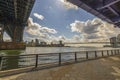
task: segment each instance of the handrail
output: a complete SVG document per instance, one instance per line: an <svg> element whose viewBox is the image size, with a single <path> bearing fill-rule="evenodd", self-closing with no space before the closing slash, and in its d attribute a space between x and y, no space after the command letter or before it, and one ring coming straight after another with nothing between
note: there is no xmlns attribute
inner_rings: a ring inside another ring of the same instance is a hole
<svg viewBox="0 0 120 80"><path fill-rule="evenodd" d="M60 52L48 53L44 53L40 54L42 53L38 54L25 54L19 55L15 55L3 56L5 55L0 56L1 57L13 57L22 56L26 56L39 55L49 55L61 53L61 54L72 53L76 52L77 53L84 52L88 51L86 52L93 52L98 51L96 52L101 51L106 51L109 49L107 49L103 50L90 50L78 51L65 52ZM120 50L118 49L110 49L108 50Z"/></svg>
<svg viewBox="0 0 120 80"><path fill-rule="evenodd" d="M65 61L69 61L74 60L72 61L76 62L82 59L84 60L94 59L105 57L110 56L116 55L120 54L120 49L111 49L107 50L109 49L106 49L102 50L91 50L81 51L67 52L52 53L37 54L32 54L18 55L4 56L0 56L2 58L3 58L1 62L4 63L3 59L4 60L5 58L5 60L10 58L11 59L15 60L16 58L16 57L23 60L20 60L24 62L24 61L30 63L31 61L29 60L31 60L34 62L30 64L33 66L34 65L36 69L38 66L39 65L46 64L51 64L56 63L60 66L61 64L67 62ZM83 57L77 55L79 54L85 54L84 57L84 59L83 58ZM91 53L92 51L92 54L95 54L91 56L93 57L90 57ZM57 57L56 59L52 59L55 57ZM71 56L72 58L72 59L70 58ZM40 62L43 61L43 63ZM28 64L27 68L29 66ZM65 57L68 56L67 58ZM14 64L13 62L12 64ZM47 63L46 62L47 60Z"/></svg>

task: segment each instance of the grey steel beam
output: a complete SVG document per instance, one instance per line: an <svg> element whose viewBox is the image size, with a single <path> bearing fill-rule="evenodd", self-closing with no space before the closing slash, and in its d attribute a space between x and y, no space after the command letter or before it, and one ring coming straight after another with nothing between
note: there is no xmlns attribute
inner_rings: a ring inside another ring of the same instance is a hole
<svg viewBox="0 0 120 80"><path fill-rule="evenodd" d="M28 0L26 7L25 11L26 9L23 20L24 22L25 20L26 19L28 14L27 14L29 9L30 1L31 0Z"/></svg>
<svg viewBox="0 0 120 80"><path fill-rule="evenodd" d="M119 12L118 14L114 9L109 6L108 9L114 13L115 15L119 16Z"/></svg>
<svg viewBox="0 0 120 80"><path fill-rule="evenodd" d="M116 25L116 23L120 23L120 20L114 22Z"/></svg>
<svg viewBox="0 0 120 80"><path fill-rule="evenodd" d="M80 0L67 0L67 1L72 3L77 6L87 11L88 12L89 12L102 19L103 20L104 20L110 23L113 23L111 20L99 12L89 6Z"/></svg>
<svg viewBox="0 0 120 80"><path fill-rule="evenodd" d="M2 24L0 24L0 42L3 42L3 37L4 29L4 25Z"/></svg>
<svg viewBox="0 0 120 80"><path fill-rule="evenodd" d="M118 17L111 18L111 19L114 23L120 20L120 16L116 16Z"/></svg>
<svg viewBox="0 0 120 80"><path fill-rule="evenodd" d="M97 8L97 10L101 10L102 9L107 8L112 5L113 5L118 2L120 2L120 0L116 0L112 1L112 2L105 5L101 7ZM110 0L108 0L108 1L109 1Z"/></svg>
<svg viewBox="0 0 120 80"><path fill-rule="evenodd" d="M17 2L18 1L14 0L14 8L15 12L14 10L15 14L15 19L17 19Z"/></svg>

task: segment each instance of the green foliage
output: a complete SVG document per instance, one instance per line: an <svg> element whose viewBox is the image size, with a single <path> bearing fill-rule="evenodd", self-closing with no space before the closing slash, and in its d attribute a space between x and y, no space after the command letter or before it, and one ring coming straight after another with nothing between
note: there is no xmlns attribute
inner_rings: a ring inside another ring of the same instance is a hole
<svg viewBox="0 0 120 80"><path fill-rule="evenodd" d="M0 54L13 55L18 55L23 51L21 50L2 50L1 49Z"/></svg>

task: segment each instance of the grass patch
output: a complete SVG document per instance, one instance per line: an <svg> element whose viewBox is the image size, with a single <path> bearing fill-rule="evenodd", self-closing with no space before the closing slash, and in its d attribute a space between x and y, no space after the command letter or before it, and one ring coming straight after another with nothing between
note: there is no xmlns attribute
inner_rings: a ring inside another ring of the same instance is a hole
<svg viewBox="0 0 120 80"><path fill-rule="evenodd" d="M1 49L0 54L13 55L18 55L22 53L24 51L22 50L2 50Z"/></svg>

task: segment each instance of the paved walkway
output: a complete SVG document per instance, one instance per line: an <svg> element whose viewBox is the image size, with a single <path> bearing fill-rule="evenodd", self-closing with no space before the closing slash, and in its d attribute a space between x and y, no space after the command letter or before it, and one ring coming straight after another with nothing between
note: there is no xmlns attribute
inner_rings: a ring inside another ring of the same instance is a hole
<svg viewBox="0 0 120 80"><path fill-rule="evenodd" d="M113 56L115 57L102 58L97 60L93 60L79 63L67 65L59 67L48 69L47 69L36 71L25 73L20 74L7 77L3 78L0 78L0 80L120 80L120 56Z"/></svg>

